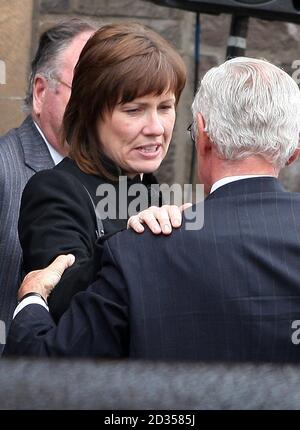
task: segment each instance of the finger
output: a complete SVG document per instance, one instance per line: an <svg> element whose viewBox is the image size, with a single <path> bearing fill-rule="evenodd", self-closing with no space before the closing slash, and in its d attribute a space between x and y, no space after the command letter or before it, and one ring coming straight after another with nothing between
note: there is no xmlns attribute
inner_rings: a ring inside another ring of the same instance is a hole
<svg viewBox="0 0 300 430"><path fill-rule="evenodd" d="M68 260L67 261L68 266L66 267L69 267L73 265L75 261L76 258L75 257L73 254L68 254L67 257Z"/></svg>
<svg viewBox="0 0 300 430"><path fill-rule="evenodd" d="M171 226L169 210L170 206L166 205L163 206L157 209L156 218L159 223L162 233L166 235L170 234L172 231L172 226Z"/></svg>
<svg viewBox="0 0 300 430"><path fill-rule="evenodd" d="M181 208L175 205L169 205L171 206L167 206L167 208L171 225L173 226L171 227L177 228L181 226L182 220Z"/></svg>
<svg viewBox="0 0 300 430"><path fill-rule="evenodd" d="M127 229L132 228L135 232L140 233L142 233L144 230L144 228L141 221L139 217L139 215L134 215L129 218L127 225Z"/></svg>
<svg viewBox="0 0 300 430"><path fill-rule="evenodd" d="M53 272L57 274L61 277L65 270L73 264L75 260L75 256L71 254L67 254L69 255L61 255L59 256L46 268L44 270L50 273Z"/></svg>
<svg viewBox="0 0 300 430"><path fill-rule="evenodd" d="M141 222L147 225L150 230L155 234L160 234L162 230L159 221L159 213L160 208L154 206L147 209L138 214L138 217Z"/></svg>
<svg viewBox="0 0 300 430"><path fill-rule="evenodd" d="M59 283L63 274L65 270L73 264L76 258L71 254L68 255L61 255L56 258L48 267L41 271L37 280L39 284L43 289L44 293L43 296L47 297L55 286Z"/></svg>

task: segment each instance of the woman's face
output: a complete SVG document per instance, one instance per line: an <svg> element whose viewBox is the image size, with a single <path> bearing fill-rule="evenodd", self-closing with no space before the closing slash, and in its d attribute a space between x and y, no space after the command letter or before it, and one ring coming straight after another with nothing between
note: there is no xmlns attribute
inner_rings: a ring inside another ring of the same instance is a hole
<svg viewBox="0 0 300 430"><path fill-rule="evenodd" d="M98 125L98 134L101 147L104 153L128 174L133 176L138 173L151 173L158 169L168 150L175 121L175 98L174 94L170 92L159 96L153 95L148 95L137 98L128 103L116 105L112 113L106 113L103 119L100 119Z"/></svg>

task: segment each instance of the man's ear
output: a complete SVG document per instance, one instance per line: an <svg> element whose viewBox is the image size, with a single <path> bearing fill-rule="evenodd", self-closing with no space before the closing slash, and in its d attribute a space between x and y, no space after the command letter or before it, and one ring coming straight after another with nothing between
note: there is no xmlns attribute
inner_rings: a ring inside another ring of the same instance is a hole
<svg viewBox="0 0 300 430"><path fill-rule="evenodd" d="M298 158L300 154L300 147L298 147L286 163L286 167L287 166L291 164L298 159Z"/></svg>
<svg viewBox="0 0 300 430"><path fill-rule="evenodd" d="M200 112L197 115L197 122L198 134L196 140L196 145L197 151L202 155L206 155L207 151L211 151L212 144L206 131L205 130L205 122L203 117Z"/></svg>
<svg viewBox="0 0 300 430"><path fill-rule="evenodd" d="M41 75L36 75L34 79L33 88L33 112L38 116L41 112L44 101L45 94L48 87L48 83L45 77Z"/></svg>

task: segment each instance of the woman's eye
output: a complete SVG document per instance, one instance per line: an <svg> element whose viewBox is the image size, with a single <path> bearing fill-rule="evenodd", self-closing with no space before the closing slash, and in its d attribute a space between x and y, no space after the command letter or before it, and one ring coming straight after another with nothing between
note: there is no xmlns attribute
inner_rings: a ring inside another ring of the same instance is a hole
<svg viewBox="0 0 300 430"><path fill-rule="evenodd" d="M163 105L159 108L162 110L168 110L173 108L173 106L171 105Z"/></svg>
<svg viewBox="0 0 300 430"><path fill-rule="evenodd" d="M125 112L129 114L134 114L139 112L142 110L139 108L133 108L129 109L126 109Z"/></svg>

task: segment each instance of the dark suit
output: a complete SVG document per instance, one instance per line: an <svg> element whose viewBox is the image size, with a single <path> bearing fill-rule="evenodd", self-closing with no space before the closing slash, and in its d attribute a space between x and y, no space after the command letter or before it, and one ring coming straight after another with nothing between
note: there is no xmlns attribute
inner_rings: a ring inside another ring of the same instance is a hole
<svg viewBox="0 0 300 430"><path fill-rule="evenodd" d="M6 349L7 354L125 357L153 359L248 361L300 361L300 347L292 343L292 321L300 319L300 195L285 192L275 178L251 178L228 184L218 189L205 200L204 228L197 231L186 231L184 220L182 228L173 232L169 237L155 236L148 231L141 236L129 231L115 235L106 245L101 276L88 292L78 293L56 329L47 310L38 305L30 305L22 310L13 321Z"/></svg>
<svg viewBox="0 0 300 430"><path fill-rule="evenodd" d="M127 228L127 218L118 218L119 211L116 207L116 218L112 219L101 217L105 235L97 240L96 233L97 226L95 212L91 199L96 207L103 196L97 195L98 186L109 184L118 197L118 181L111 182L97 175L87 174L80 170L74 161L67 157L63 161L50 170L40 172L30 179L24 190L21 205L19 223L19 235L23 253L25 271L27 272L45 267L58 255L72 253L76 256L76 262L66 273L49 298L50 312L57 322L63 313L67 309L74 294L87 288L91 283L95 281L99 270L104 240L113 234ZM145 186L157 182L153 175L146 174L143 179ZM107 170L118 176L119 172L111 162L105 160ZM124 180L127 187L141 181L139 174L136 178ZM111 198L111 202L114 206L120 200Z"/></svg>
<svg viewBox="0 0 300 430"><path fill-rule="evenodd" d="M17 225L21 196L24 188L29 178L36 172L40 170L52 167L54 164L47 147L42 137L35 126L30 116L28 116L19 128L13 129L0 138L0 248L0 320L4 321L8 325L11 319L13 311L16 305L16 296L19 285L20 277L20 272L21 250L18 238L17 229Z"/></svg>

